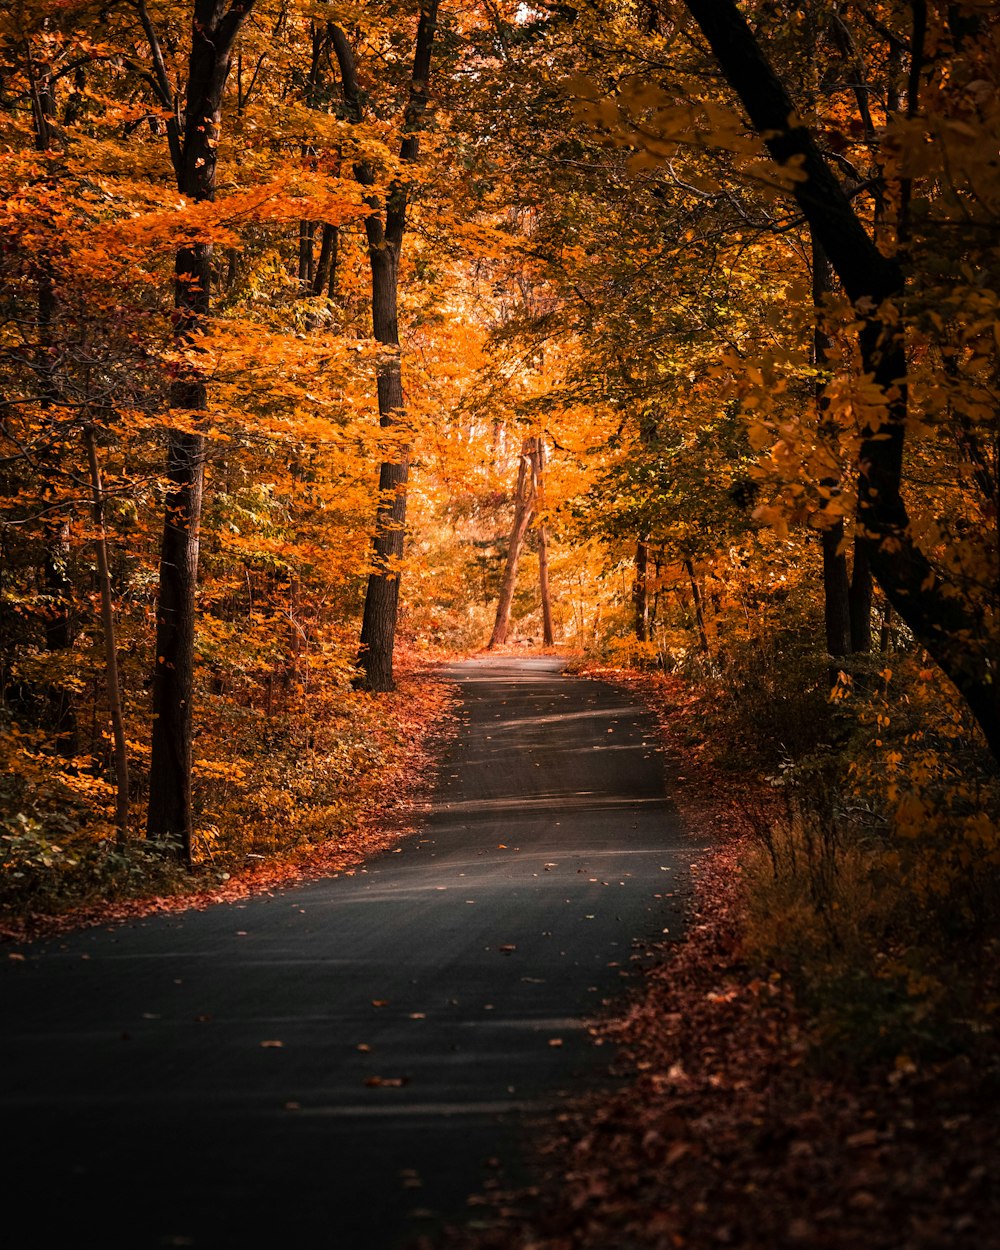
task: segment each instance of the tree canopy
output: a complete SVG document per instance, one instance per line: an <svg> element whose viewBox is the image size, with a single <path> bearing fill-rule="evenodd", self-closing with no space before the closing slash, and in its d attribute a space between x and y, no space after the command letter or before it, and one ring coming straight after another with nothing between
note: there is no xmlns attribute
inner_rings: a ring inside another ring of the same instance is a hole
<svg viewBox="0 0 1000 1250"><path fill-rule="evenodd" d="M892 669L905 708L932 689L928 713L878 765L892 774L896 806L931 802L908 768L932 736L958 737L988 774L998 753L998 524L998 20L990 3L815 0L792 9L732 0L404 3L22 0L0 17L0 118L5 195L0 204L0 700L4 824L14 866L110 852L140 837L196 862L280 837L313 837L362 771L378 767L378 692L393 689L396 638L409 658L486 644L503 586L508 640L554 634L555 643L737 683L754 651L864 719Z"/></svg>

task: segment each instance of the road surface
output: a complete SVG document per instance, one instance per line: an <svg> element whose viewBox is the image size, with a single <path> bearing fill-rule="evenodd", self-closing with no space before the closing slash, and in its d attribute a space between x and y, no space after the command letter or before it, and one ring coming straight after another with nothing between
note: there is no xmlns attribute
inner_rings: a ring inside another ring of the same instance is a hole
<svg viewBox="0 0 1000 1250"><path fill-rule="evenodd" d="M651 719L621 692L605 684L560 675L558 660L535 658L469 660L445 673L461 684L462 720L424 830L361 872L238 903L81 933L0 953L0 1105L4 1138L5 1244L10 1249L79 1247L388 1250L464 1210L491 1177L518 1180L533 1127L564 1100L604 1077L611 1055L590 1043L585 1021L626 986L633 942L679 932L687 869L698 848L681 830L667 798Z"/></svg>

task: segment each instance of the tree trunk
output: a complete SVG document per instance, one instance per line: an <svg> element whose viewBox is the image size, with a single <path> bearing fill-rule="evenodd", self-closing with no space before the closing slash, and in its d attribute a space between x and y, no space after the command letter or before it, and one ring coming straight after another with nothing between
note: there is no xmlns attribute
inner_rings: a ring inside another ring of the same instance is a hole
<svg viewBox="0 0 1000 1250"><path fill-rule="evenodd" d="M862 538L855 541L854 555L849 594L851 652L866 654L870 652L872 640L871 620L873 597L873 587L869 555L869 546Z"/></svg>
<svg viewBox="0 0 1000 1250"><path fill-rule="evenodd" d="M324 223L322 231L319 257L316 265L313 283L313 296L327 294L333 298L336 288L337 274L336 274L339 238L338 227Z"/></svg>
<svg viewBox="0 0 1000 1250"><path fill-rule="evenodd" d="M520 557L533 512L534 494L531 467L531 439L525 439L520 456L516 489L514 515L508 547L505 569L501 587L494 626L488 646L490 650L503 645L507 637Z"/></svg>
<svg viewBox="0 0 1000 1250"><path fill-rule="evenodd" d="M167 436L167 482L159 577L153 693L153 718L147 835L190 863L193 833L192 768L194 642L200 521L203 495L205 442L201 433L171 429ZM185 107L185 130L174 159L179 191L195 201L214 200L222 101L235 39L256 0L234 0L228 8L217 0L196 0ZM178 250L175 266L175 343L188 358L187 373L171 385L170 407L193 416L207 409L207 386L193 358L210 306L212 244L196 242ZM155 32L146 28L157 59Z"/></svg>
<svg viewBox="0 0 1000 1250"><path fill-rule="evenodd" d="M641 538L637 541L634 566L635 576L633 591L633 600L635 612L635 632L637 640L641 643L649 642L650 635L649 570L649 543L647 538Z"/></svg>
<svg viewBox="0 0 1000 1250"><path fill-rule="evenodd" d="M399 562L403 555L409 456L404 452L398 460L382 462L380 471L373 554L375 567L368 579L360 638L364 688L376 691L388 691L394 688L393 661L399 594ZM381 249L370 250L375 338L382 348L377 359L377 391L381 428L389 428L403 415L403 399L397 323L398 251L387 243Z"/></svg>
<svg viewBox="0 0 1000 1250"><path fill-rule="evenodd" d="M693 563L690 558L685 558L684 563L689 579L694 607L700 646L703 652L710 656L710 649L705 620L701 591L696 578Z"/></svg>
<svg viewBox="0 0 1000 1250"><path fill-rule="evenodd" d="M554 647L554 635L549 578L547 529L543 518L537 525L539 566L539 578L543 631L543 647ZM534 452L532 459L533 490L536 502L536 511L544 515L544 469L545 453L544 436L539 436L534 441Z"/></svg>
<svg viewBox="0 0 1000 1250"><path fill-rule="evenodd" d="M90 473L92 500L92 512L95 529L94 545L98 568L107 688L113 740L116 787L116 823L119 845L124 845L128 835L129 801L129 775L122 700L117 660L117 649L113 600L104 513L104 498L94 428L88 423L83 429Z"/></svg>
<svg viewBox="0 0 1000 1250"><path fill-rule="evenodd" d="M859 456L856 539L867 555L872 573L897 613L964 696L995 757L1000 760L1000 684L995 679L996 639L989 633L991 612L936 570L913 540L901 492L907 409L907 363L903 339L893 317L904 294L904 275L899 260L882 254L866 230L809 130L798 122L799 113L734 0L684 0L775 162L795 165L804 177L793 184L792 193L861 319L859 342L863 369L885 396L884 417L864 431ZM909 111L913 115L922 54L922 39L914 38ZM882 305L890 305L894 311L883 318Z"/></svg>
<svg viewBox="0 0 1000 1250"><path fill-rule="evenodd" d="M298 279L303 293L311 293L314 279L314 222L304 220L299 223Z"/></svg>
<svg viewBox="0 0 1000 1250"><path fill-rule="evenodd" d="M404 546L409 449L403 449L398 460L381 463L373 551L373 568L367 583L358 660L360 671L357 685L376 692L394 689L393 660L399 601L399 564ZM404 414L397 312L399 263L411 187L397 178L390 184L384 208L374 190L364 196L368 211L365 224L372 278L373 335L380 346L377 368L379 423L385 429L397 424ZM437 21L438 0L424 0L420 11L409 94L404 116L404 136L400 148L400 163L413 164L419 157L419 133L428 105L428 81ZM345 101L352 121L356 124L363 120L362 99L353 51L343 29L331 23L328 33L340 68ZM364 188L375 187L375 173L365 161L355 165L355 176Z"/></svg>

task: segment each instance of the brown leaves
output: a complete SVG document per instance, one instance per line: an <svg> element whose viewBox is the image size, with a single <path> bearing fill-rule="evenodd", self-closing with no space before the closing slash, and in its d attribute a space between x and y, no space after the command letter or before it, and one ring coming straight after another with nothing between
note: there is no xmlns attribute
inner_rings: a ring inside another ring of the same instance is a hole
<svg viewBox="0 0 1000 1250"><path fill-rule="evenodd" d="M995 1147L993 1106L976 1103L974 1073L954 1064L948 1086L912 1065L843 1073L833 1082L803 1062L804 1025L785 980L746 968L739 949L739 843L731 843L698 862L696 916L684 941L661 951L661 962L647 973L643 994L602 1030L632 1074L631 1082L615 1094L598 1096L563 1115L559 1139L547 1147L548 1184L539 1223L506 1225L491 1238L460 1240L461 1250L472 1247L592 1250L627 1244L635 1250L703 1250L732 1244L752 1250L806 1249L955 1250L1000 1222L1000 1175ZM943 1116L943 1106L962 1108Z"/></svg>

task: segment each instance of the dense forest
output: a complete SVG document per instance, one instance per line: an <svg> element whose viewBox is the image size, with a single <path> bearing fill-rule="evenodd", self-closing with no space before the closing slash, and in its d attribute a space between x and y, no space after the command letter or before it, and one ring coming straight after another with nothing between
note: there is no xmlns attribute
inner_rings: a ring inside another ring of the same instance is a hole
<svg viewBox="0 0 1000 1250"><path fill-rule="evenodd" d="M6 906L46 911L196 873L229 877L257 859L335 837L392 777L425 661L489 645L553 644L606 667L646 671L699 703L683 745L758 780L764 797L745 801L760 850L753 941L820 953L851 942L917 1022L950 997L949 976L926 967L916 929L982 954L996 941L998 835L998 398L1000 351L1000 22L990 0L807 0L797 7L718 0L562 3L198 0L191 6L151 0L21 0L0 16L0 303L0 817Z"/></svg>

